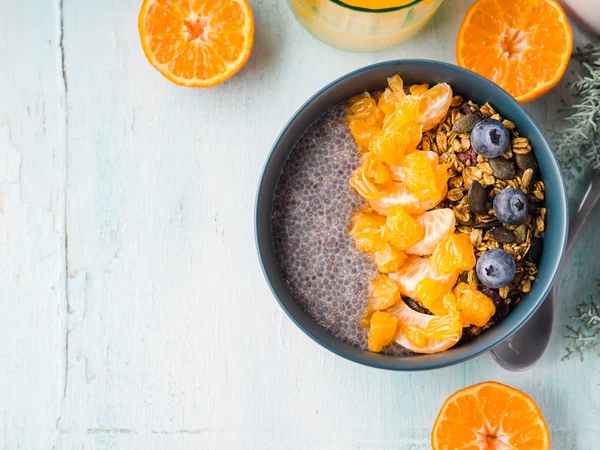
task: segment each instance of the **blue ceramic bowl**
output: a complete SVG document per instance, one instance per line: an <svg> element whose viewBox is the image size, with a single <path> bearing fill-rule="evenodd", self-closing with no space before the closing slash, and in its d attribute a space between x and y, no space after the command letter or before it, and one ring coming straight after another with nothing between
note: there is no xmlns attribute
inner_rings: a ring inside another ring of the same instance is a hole
<svg viewBox="0 0 600 450"><path fill-rule="evenodd" d="M266 163L259 186L256 205L256 237L259 256L266 278L276 298L289 317L307 334L322 346L343 357L355 362L379 368L405 371L428 370L460 363L488 351L517 330L532 316L548 293L557 275L565 250L568 228L567 198L561 171L548 140L540 127L515 99L495 84L472 72L450 64L424 60L397 60L373 65L353 72L329 84L303 105L287 124L277 139ZM537 278L532 289L502 322L487 330L476 338L438 354L410 356L391 356L369 352L340 341L315 322L300 306L286 287L275 255L272 234L272 208L277 182L288 157L301 137L322 115L335 106L362 92L380 90L386 86L386 78L399 73L407 85L414 84L447 82L454 92L479 104L491 103L501 116L514 122L522 135L528 138L533 147L546 188L546 226L543 255Z"/></svg>

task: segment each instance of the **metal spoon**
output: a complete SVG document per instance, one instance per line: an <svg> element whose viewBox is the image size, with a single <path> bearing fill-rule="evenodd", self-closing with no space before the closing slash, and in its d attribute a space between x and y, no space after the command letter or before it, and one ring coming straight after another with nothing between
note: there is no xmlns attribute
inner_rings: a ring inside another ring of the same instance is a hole
<svg viewBox="0 0 600 450"><path fill-rule="evenodd" d="M533 316L516 332L491 350L492 357L502 367L511 371L525 371L537 363L546 351L551 338L554 320L554 309L555 297L559 290L561 270L557 277L557 281L545 300ZM569 258L586 223L600 199L600 174L596 174L592 180L578 208L571 221L565 256L565 262Z"/></svg>

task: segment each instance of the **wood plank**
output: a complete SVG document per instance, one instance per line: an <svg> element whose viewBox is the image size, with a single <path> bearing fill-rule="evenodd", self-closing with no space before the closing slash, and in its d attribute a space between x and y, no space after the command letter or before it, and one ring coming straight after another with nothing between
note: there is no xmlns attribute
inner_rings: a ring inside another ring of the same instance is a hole
<svg viewBox="0 0 600 450"><path fill-rule="evenodd" d="M50 448L55 438L66 368L65 322L66 318L65 271L65 151L65 92L61 69L60 14L56 3L28 0L4 5L0 24L0 59L2 66L0 73L0 226L0 285L3 293L0 305L0 328L3 334L0 349L0 447L14 449Z"/></svg>

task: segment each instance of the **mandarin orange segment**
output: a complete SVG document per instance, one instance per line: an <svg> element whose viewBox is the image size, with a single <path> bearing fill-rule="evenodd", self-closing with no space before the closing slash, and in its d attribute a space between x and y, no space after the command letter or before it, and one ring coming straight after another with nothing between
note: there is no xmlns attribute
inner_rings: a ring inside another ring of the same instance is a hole
<svg viewBox="0 0 600 450"><path fill-rule="evenodd" d="M429 278L424 278L417 284L415 289L417 298L415 299L423 306L432 312L435 316L446 316L451 315L458 318L458 312L455 295L451 293L451 287L441 281Z"/></svg>
<svg viewBox="0 0 600 450"><path fill-rule="evenodd" d="M377 184L381 184L385 183L389 180L391 176L389 168L382 162L378 160L373 157L372 153L368 153L363 161L364 171L366 177L373 180Z"/></svg>
<svg viewBox="0 0 600 450"><path fill-rule="evenodd" d="M381 127L384 117L383 112L378 108L376 101L366 92L354 97L349 102L350 106L346 118L347 121L358 120L372 124L378 127Z"/></svg>
<svg viewBox="0 0 600 450"><path fill-rule="evenodd" d="M458 391L446 400L437 416L431 435L432 450L471 449L477 450L493 449L550 450L550 433L541 411L531 398L517 389L495 382L484 382Z"/></svg>
<svg viewBox="0 0 600 450"><path fill-rule="evenodd" d="M352 135L362 151L368 151L371 141L376 134L379 133L380 129L377 125L367 122L360 120L354 119L350 120L348 124Z"/></svg>
<svg viewBox="0 0 600 450"><path fill-rule="evenodd" d="M390 210L386 220L384 236L393 246L400 250L404 250L418 242L423 238L425 231L421 225L401 206L395 206Z"/></svg>
<svg viewBox="0 0 600 450"><path fill-rule="evenodd" d="M377 197L370 200L370 204L373 209L380 214L384 215L388 215L391 208L398 205L402 207L411 214L420 214L432 209L440 203L447 192L447 188L441 192L440 198L434 199L426 198L421 200L409 189L405 183L398 182L390 184L383 189L377 191Z"/></svg>
<svg viewBox="0 0 600 450"><path fill-rule="evenodd" d="M403 80L399 75L395 75L387 79L389 88L386 88L380 97L378 104L378 106L386 115L390 115L400 108L401 105L407 96L403 88Z"/></svg>
<svg viewBox="0 0 600 450"><path fill-rule="evenodd" d="M416 217L417 222L425 229L425 234L422 240L410 247L406 249L406 253L424 256L431 255L441 240L446 236L454 232L456 226L455 213L449 208L442 208L426 212Z"/></svg>
<svg viewBox="0 0 600 450"><path fill-rule="evenodd" d="M374 252L381 248L386 242L384 238L384 230L386 222L386 218L377 214L364 211L362 211L355 214L353 218L350 233L356 244L358 250L364 252Z"/></svg>
<svg viewBox="0 0 600 450"><path fill-rule="evenodd" d="M369 285L369 308L376 311L386 309L392 306L401 299L398 287L395 282L391 280L387 275L380 274L371 281Z"/></svg>
<svg viewBox="0 0 600 450"><path fill-rule="evenodd" d="M143 0L138 19L138 28L143 49L147 60L165 77L177 84L190 87L210 87L221 83L235 74L243 67L249 57L252 48L254 35L254 21L251 8L246 0L217 0L195 1L173 0Z"/></svg>
<svg viewBox="0 0 600 450"><path fill-rule="evenodd" d="M399 326L399 331L396 337L396 342L411 351L418 353L423 353L428 354L442 352L455 345L461 337L462 331L462 327L457 334L450 337L433 337L425 333L430 323L436 319L436 317L428 314L423 314L413 310L405 304L401 299L397 304L388 310L397 317ZM439 325L435 321L429 331L436 329Z"/></svg>
<svg viewBox="0 0 600 450"><path fill-rule="evenodd" d="M460 29L457 42L457 63L480 74L493 81L506 90L520 102L525 102L535 99L552 89L561 79L567 67L571 54L573 42L571 29L564 11L556 0L478 0L468 11Z"/></svg>
<svg viewBox="0 0 600 450"><path fill-rule="evenodd" d="M350 179L349 183L361 197L368 201L373 201L381 199L381 192L375 182L369 178L368 168L364 163L360 168L356 170Z"/></svg>
<svg viewBox="0 0 600 450"><path fill-rule="evenodd" d="M407 187L413 192L418 199L428 198L433 199L439 198L440 194L434 170L426 153L421 151L416 151L405 156L402 165L404 169L404 176Z"/></svg>
<svg viewBox="0 0 600 450"><path fill-rule="evenodd" d="M443 120L447 114L452 100L453 92L449 85L445 83L440 83L419 95L419 122L422 126L424 131L430 130Z"/></svg>
<svg viewBox="0 0 600 450"><path fill-rule="evenodd" d="M441 282L449 290L454 286L458 278L458 273L442 274L438 272L429 264L428 259L410 254L398 272L390 273L389 276L398 284L401 294L414 300L418 297L416 289L419 282L427 277Z"/></svg>
<svg viewBox="0 0 600 450"><path fill-rule="evenodd" d="M455 287L454 292L461 321L464 326L475 325L480 327L485 326L496 312L496 308L492 300L475 287L465 283L460 283Z"/></svg>
<svg viewBox="0 0 600 450"><path fill-rule="evenodd" d="M470 270L475 267L476 262L473 245L469 237L461 234L451 234L442 239L429 259L429 263L433 269L442 274L453 273Z"/></svg>
<svg viewBox="0 0 600 450"><path fill-rule="evenodd" d="M386 243L381 247L380 247L372 254L379 271L384 273L397 272L408 256L403 252L398 250L388 243Z"/></svg>
<svg viewBox="0 0 600 450"><path fill-rule="evenodd" d="M387 312L377 311L371 317L368 341L368 349L373 352L378 352L382 351L384 347L391 343L394 339L397 333L398 320L395 316Z"/></svg>

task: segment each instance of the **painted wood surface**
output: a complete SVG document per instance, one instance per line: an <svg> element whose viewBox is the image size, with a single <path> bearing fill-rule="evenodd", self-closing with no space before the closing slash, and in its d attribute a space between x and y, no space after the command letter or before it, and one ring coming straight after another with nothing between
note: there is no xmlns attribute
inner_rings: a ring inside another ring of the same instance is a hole
<svg viewBox="0 0 600 450"><path fill-rule="evenodd" d="M473 0L447 0L430 25L409 44L378 54L351 54L332 49L310 37L293 18L284 0L255 0L256 44L248 65L231 81L207 91L175 87L150 67L141 52L136 25L139 0L3 0L0 17L0 281L3 294L0 309L0 449L351 449L356 450L427 449L430 427L443 400L455 390L483 380L497 380L525 390L538 401L549 422L556 450L598 448L600 399L599 358L559 362L564 348L563 329L576 300L594 293L594 278L599 271L600 236L589 226L567 268L558 307L558 322L550 351L535 369L518 375L497 367L488 354L458 366L429 373L399 374L361 367L326 352L295 327L275 302L259 269L253 241L253 205L258 178L270 146L287 119L317 88L353 69L382 60L414 57L453 61L454 41L462 16ZM555 124L565 86L526 107L547 129Z"/></svg>

